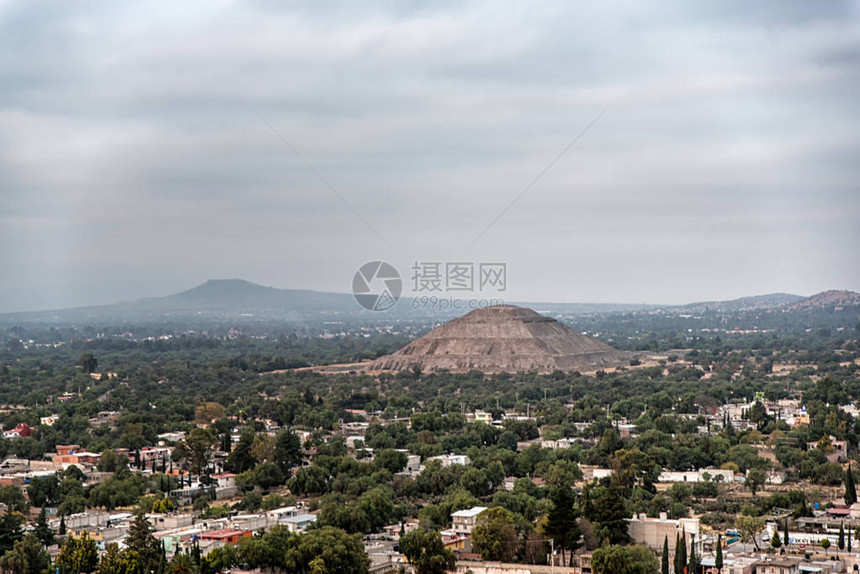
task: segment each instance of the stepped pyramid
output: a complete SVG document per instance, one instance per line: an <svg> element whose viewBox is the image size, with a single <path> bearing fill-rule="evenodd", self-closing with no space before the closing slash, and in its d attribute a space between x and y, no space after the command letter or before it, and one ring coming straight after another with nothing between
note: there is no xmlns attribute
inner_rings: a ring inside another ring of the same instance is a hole
<svg viewBox="0 0 860 574"><path fill-rule="evenodd" d="M540 315L531 309L508 305L479 309L446 323L426 335L415 340L395 353L379 358L371 365L370 370L404 370L419 364L425 372L441 371L460 372L476 370L488 373L537 371L543 373L555 371L588 371L627 363L627 355L593 338L579 333L554 319Z"/></svg>

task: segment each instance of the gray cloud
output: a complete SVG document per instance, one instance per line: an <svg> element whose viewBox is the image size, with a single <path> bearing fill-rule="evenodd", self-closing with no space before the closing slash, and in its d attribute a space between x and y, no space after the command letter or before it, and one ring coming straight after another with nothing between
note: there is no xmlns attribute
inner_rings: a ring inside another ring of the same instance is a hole
<svg viewBox="0 0 860 574"><path fill-rule="evenodd" d="M512 298L534 300L670 302L731 297L776 290L810 293L827 288L860 288L860 267L850 263L859 240L857 50L860 43L856 3L836 2L822 6L799 2L690 4L617 2L588 7L558 3L349 3L84 4L9 1L0 4L0 234L0 308L89 303L176 291L210 278L238 276L271 285L347 291L353 270L368 259L390 259L404 271L416 260L499 260L508 261ZM469 251L465 246L605 107L610 111ZM389 250L258 120L259 112L393 245Z"/></svg>

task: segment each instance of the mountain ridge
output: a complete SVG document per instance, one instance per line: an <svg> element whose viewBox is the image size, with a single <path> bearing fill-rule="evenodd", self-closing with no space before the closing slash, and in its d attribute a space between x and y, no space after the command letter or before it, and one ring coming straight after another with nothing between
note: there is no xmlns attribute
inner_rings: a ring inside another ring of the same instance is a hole
<svg viewBox="0 0 860 574"><path fill-rule="evenodd" d="M787 306L787 310L805 310L829 308L842 308L852 306L860 306L860 293L848 290L827 290L815 294L811 296L795 302Z"/></svg>
<svg viewBox="0 0 860 574"><path fill-rule="evenodd" d="M0 318L7 320L109 320L115 318L127 320L139 317L152 318L190 314L207 314L220 316L263 315L275 318L293 318L311 314L344 313L367 314L356 303L352 294L303 289L285 289L262 285L238 278L208 280L189 289L168 295L123 301L119 303L34 311L21 311L0 313ZM517 304L541 309L543 313L600 314L629 311L710 312L734 313L755 310L772 310L801 311L831 306L860 304L860 294L850 291L827 290L808 297L786 293L774 293L744 297L725 301L696 302L683 305L654 305L642 304L517 302ZM409 312L409 298L404 298L393 311L402 314Z"/></svg>

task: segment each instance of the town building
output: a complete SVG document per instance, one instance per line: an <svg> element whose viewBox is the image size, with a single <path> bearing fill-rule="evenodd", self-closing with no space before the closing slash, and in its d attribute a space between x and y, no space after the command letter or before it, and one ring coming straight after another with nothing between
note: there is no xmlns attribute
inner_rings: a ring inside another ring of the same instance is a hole
<svg viewBox="0 0 860 574"><path fill-rule="evenodd" d="M290 532L304 532L312 524L317 521L317 516L312 514L302 514L285 518L279 522L287 526L287 527Z"/></svg>
<svg viewBox="0 0 860 574"><path fill-rule="evenodd" d="M470 535L476 523L478 516L482 513L487 510L487 507L477 506L472 508L458 511L452 513L452 529L453 533L458 534Z"/></svg>

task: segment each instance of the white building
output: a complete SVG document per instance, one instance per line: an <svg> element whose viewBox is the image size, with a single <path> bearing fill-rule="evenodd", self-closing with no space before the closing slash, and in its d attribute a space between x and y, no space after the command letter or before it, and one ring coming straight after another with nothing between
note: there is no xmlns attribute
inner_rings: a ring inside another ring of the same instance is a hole
<svg viewBox="0 0 860 574"><path fill-rule="evenodd" d="M650 518L643 514L633 517L628 523L628 532L632 539L638 544L646 545L656 552L662 552L664 540L668 540L669 552L673 554L677 534L682 534L685 538L689 547L694 537L697 551L701 557L703 549L702 539L700 532L698 519L668 519L666 513L661 513L659 518Z"/></svg>
<svg viewBox="0 0 860 574"><path fill-rule="evenodd" d="M285 524L290 532L303 532L313 523L317 521L317 516L310 514L304 514L286 518L279 522Z"/></svg>
<svg viewBox="0 0 860 574"><path fill-rule="evenodd" d="M476 524L477 519L480 514L487 510L487 507L478 506L469 509L457 511L452 514L452 529L455 533L460 534L469 535Z"/></svg>
<svg viewBox="0 0 860 574"><path fill-rule="evenodd" d="M658 482L689 482L693 483L700 482L705 482L706 474L709 481L715 480L727 483L731 483L734 477L733 472L734 471L714 468L708 468L692 471L665 471L660 474L658 478Z"/></svg>
<svg viewBox="0 0 860 574"><path fill-rule="evenodd" d="M431 457L427 459L428 461L435 460L439 460L442 466L444 467L456 464L464 466L469 465L471 461L468 456L464 455L452 454L442 455Z"/></svg>

